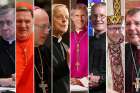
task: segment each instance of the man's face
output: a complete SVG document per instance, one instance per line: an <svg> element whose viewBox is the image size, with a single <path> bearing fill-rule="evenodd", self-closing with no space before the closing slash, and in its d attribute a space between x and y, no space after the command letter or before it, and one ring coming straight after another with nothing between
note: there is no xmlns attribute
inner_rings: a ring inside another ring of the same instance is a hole
<svg viewBox="0 0 140 93"><path fill-rule="evenodd" d="M87 24L87 18L88 20L87 16L86 11L78 9L77 9L73 11L72 20L74 24L75 28L76 29L80 29L84 28Z"/></svg>
<svg viewBox="0 0 140 93"><path fill-rule="evenodd" d="M131 43L135 45L140 45L140 12L137 13L132 16L128 15L126 17L126 39Z"/></svg>
<svg viewBox="0 0 140 93"><path fill-rule="evenodd" d="M69 13L67 8L63 6L59 6L59 8L58 6L53 15L53 30L57 32L54 33L64 34L63 33L67 32L68 28L68 23L69 19L68 21L69 17Z"/></svg>
<svg viewBox="0 0 140 93"><path fill-rule="evenodd" d="M3 15L0 15L0 31L1 35L4 40L11 40L15 39L15 16L14 18L15 14L14 16L14 10L12 10L10 11L9 9L9 12Z"/></svg>
<svg viewBox="0 0 140 93"><path fill-rule="evenodd" d="M16 14L16 36L17 40L19 40L23 41L28 39L32 32L32 17L31 12L27 11L17 11Z"/></svg>
<svg viewBox="0 0 140 93"><path fill-rule="evenodd" d="M48 14L44 11L40 9L36 9L38 10L35 10L34 15L35 21L34 19L35 23L35 26L34 24L35 28L35 45L39 46L37 45L43 45L43 43L44 43L49 32L49 25L50 27L49 22Z"/></svg>
<svg viewBox="0 0 140 93"><path fill-rule="evenodd" d="M106 7L104 6L99 6L95 7L95 9L91 11L91 17L92 25L95 30L96 31L101 32L106 30L107 23L106 16Z"/></svg>
<svg viewBox="0 0 140 93"><path fill-rule="evenodd" d="M107 35L109 39L112 43L120 43L123 39L124 41L124 37L122 33L123 33L123 27L122 29L121 25L108 25L107 30Z"/></svg>

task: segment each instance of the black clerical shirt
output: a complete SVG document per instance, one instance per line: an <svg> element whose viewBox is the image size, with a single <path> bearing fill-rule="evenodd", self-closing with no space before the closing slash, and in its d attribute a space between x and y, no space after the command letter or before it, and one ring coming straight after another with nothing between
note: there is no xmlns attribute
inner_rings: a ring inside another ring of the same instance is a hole
<svg viewBox="0 0 140 93"><path fill-rule="evenodd" d="M6 41L0 37L0 78L4 78L11 77L11 75L15 73L15 42L14 40L11 44L7 41Z"/></svg>
<svg viewBox="0 0 140 93"><path fill-rule="evenodd" d="M96 75L101 77L100 81L99 82L99 86L95 88L92 89L92 87L89 91L89 93L105 93L106 89L106 33L103 33L97 36L95 34L94 37L90 37L89 42L89 72L92 73L94 74L92 75Z"/></svg>

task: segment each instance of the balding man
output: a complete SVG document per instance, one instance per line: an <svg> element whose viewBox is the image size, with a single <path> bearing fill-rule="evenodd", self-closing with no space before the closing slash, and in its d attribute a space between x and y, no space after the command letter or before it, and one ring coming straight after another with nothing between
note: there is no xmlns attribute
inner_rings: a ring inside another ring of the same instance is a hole
<svg viewBox="0 0 140 93"><path fill-rule="evenodd" d="M46 39L46 38L48 35L50 27L49 21L49 17L46 11L40 8L35 6L34 15L34 23L35 21L34 25L35 29L34 33L35 31L35 37L34 35L35 41L34 39L35 43L34 41L35 46L34 44L35 48L35 65L34 63L35 71L35 92L38 93L48 93L48 69L49 71L47 64L48 60L46 59L48 58L47 55L47 51L45 51L44 45L46 42L45 43Z"/></svg>

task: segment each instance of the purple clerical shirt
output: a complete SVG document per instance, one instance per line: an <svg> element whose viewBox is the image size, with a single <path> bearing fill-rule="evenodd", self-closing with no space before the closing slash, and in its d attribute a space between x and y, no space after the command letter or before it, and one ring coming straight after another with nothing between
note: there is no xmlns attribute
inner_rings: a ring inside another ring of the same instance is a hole
<svg viewBox="0 0 140 93"><path fill-rule="evenodd" d="M87 29L82 29L84 30L79 32L81 33L74 32L76 31L72 32L71 31L71 35L70 38L71 36L70 40L71 38L70 47L70 51L71 55L70 53L71 58L70 62L71 62L70 68L71 72L71 77L74 78L81 78L88 75L88 33ZM78 41L80 45L79 48L80 48L79 53L79 64L80 64L78 69L78 71L76 66L77 58L77 52L76 47Z"/></svg>

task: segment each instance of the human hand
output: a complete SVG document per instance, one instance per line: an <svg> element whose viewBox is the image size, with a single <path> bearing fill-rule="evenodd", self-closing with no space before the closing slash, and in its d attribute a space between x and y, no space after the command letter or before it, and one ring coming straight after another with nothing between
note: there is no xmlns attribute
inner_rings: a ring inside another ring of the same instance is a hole
<svg viewBox="0 0 140 93"><path fill-rule="evenodd" d="M82 87L82 84L80 80L76 78L71 78L71 84L74 85L81 85Z"/></svg>
<svg viewBox="0 0 140 93"><path fill-rule="evenodd" d="M98 87L99 85L100 76L95 75L94 76L92 72L89 76L89 87Z"/></svg>

